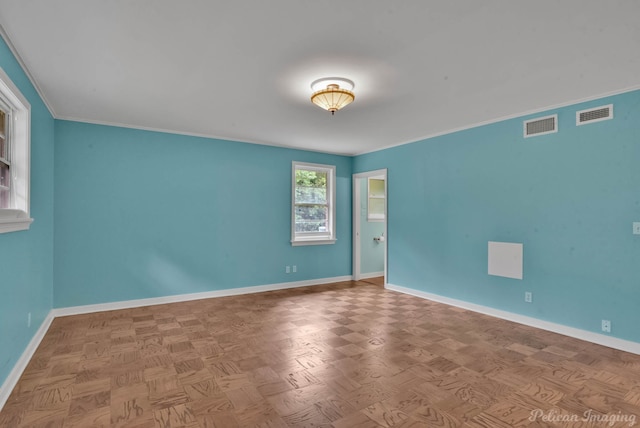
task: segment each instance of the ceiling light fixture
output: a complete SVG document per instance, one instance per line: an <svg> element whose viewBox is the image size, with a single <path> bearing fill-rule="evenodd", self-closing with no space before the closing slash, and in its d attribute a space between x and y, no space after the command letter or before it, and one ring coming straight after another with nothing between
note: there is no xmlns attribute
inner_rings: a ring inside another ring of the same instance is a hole
<svg viewBox="0 0 640 428"><path fill-rule="evenodd" d="M351 80L343 78L337 78L322 78L312 82L311 87L314 92L311 96L311 101L318 106L329 111L333 114L355 100L355 96L352 91L355 85Z"/></svg>

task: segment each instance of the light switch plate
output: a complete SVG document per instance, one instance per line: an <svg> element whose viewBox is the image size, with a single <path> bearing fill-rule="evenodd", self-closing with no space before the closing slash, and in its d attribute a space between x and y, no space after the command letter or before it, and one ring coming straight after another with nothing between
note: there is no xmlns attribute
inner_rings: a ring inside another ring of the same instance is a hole
<svg viewBox="0 0 640 428"><path fill-rule="evenodd" d="M633 222L633 234L638 235L640 235L640 222Z"/></svg>

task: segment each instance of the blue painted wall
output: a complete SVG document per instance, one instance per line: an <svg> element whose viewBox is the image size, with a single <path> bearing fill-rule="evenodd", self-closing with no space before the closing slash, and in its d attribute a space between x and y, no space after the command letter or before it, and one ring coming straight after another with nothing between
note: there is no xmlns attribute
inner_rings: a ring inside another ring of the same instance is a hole
<svg viewBox="0 0 640 428"><path fill-rule="evenodd" d="M30 230L0 234L0 316L0 385L5 381L8 375L52 307L53 277L53 218L54 120L13 55L0 36L0 66L31 104L31 192L30 205L31 215L34 220ZM32 316L31 328L27 327L27 315L30 311Z"/></svg>
<svg viewBox="0 0 640 428"><path fill-rule="evenodd" d="M466 130L360 156L354 159L354 172L388 168L388 274L390 283L600 333L600 319L612 320L612 336L640 342L640 310L640 236L632 234L632 221L640 221L640 90L615 96ZM524 243L524 280L517 280L487 275L487 244L489 240ZM559 132L527 139L522 137L523 119L554 113L559 115ZM575 121L575 111L614 103L614 119L577 127ZM533 304L524 303L524 291L533 291Z"/></svg>
<svg viewBox="0 0 640 428"><path fill-rule="evenodd" d="M384 245L373 240L374 237L378 237L384 232L385 222L371 222L367 220L368 208L368 178L360 179L360 204L361 208L360 213L360 233L361 247L360 274L384 272Z"/></svg>
<svg viewBox="0 0 640 428"><path fill-rule="evenodd" d="M55 282L54 307L65 307L295 281L351 275L351 192L352 158L258 145L56 120L55 171ZM294 247L290 245L291 209L291 164L293 160L337 165L337 243L333 245ZM285 274L285 265L297 265L297 273Z"/></svg>

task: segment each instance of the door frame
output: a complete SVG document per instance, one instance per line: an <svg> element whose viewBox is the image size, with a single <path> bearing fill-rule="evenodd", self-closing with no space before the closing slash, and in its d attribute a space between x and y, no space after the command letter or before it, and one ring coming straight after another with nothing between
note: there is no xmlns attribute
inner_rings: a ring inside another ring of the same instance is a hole
<svg viewBox="0 0 640 428"><path fill-rule="evenodd" d="M353 259L352 266L352 276L354 280L358 280L362 278L361 269L361 254L360 231L361 206L360 201L361 197L360 193L360 180L378 176L383 176L385 185L385 209L384 234L385 240L382 242L384 246L384 284L387 285L387 257L388 235L388 177L387 168L377 170L358 173L352 175L352 193L353 197L352 222L353 235L352 238L352 254Z"/></svg>

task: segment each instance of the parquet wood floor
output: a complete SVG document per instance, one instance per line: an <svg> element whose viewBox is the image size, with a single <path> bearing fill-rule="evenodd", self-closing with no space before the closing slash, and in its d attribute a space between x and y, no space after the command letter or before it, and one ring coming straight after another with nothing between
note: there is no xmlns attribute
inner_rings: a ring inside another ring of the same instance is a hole
<svg viewBox="0 0 640 428"><path fill-rule="evenodd" d="M630 426L640 414L640 356L615 350L387 290L367 282L345 283L56 318L0 414L1 427L310 427L566 427Z"/></svg>

